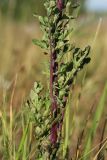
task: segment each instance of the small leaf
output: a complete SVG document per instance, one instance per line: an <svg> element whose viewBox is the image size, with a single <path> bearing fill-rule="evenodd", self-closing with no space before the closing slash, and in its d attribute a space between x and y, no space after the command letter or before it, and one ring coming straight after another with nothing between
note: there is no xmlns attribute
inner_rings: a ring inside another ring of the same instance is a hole
<svg viewBox="0 0 107 160"><path fill-rule="evenodd" d="M44 17L40 16L39 15L39 20L41 24L45 25L45 22Z"/></svg>
<svg viewBox="0 0 107 160"><path fill-rule="evenodd" d="M78 3L74 3L73 5L72 3L72 8L75 9L79 7L81 5Z"/></svg>
<svg viewBox="0 0 107 160"><path fill-rule="evenodd" d="M40 40L34 39L31 41L36 45L44 49L47 49L48 47L48 46L44 40Z"/></svg>

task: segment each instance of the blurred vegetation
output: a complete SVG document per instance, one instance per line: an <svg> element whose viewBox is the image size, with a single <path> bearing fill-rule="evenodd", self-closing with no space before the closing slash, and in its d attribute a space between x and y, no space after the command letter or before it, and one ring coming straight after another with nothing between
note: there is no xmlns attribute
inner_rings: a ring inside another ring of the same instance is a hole
<svg viewBox="0 0 107 160"><path fill-rule="evenodd" d="M29 93L34 81L42 80L43 84L47 83L45 76L42 73L42 71L45 67L45 62L48 58L48 55L44 55L39 48L35 47L32 43L32 38L40 38L41 36L40 26L36 23L32 15L35 13L41 14L45 14L43 7L44 0L0 0L0 99L1 109L0 111L5 109L7 114L9 108L14 79L16 74L18 74L18 76L15 93L12 104L14 109L20 111L20 112L17 112L18 115L12 125L17 125L18 130L16 129L14 134L16 135L15 139L19 144L18 140L20 136L18 137L21 125L23 129L23 122L20 126L21 120L20 115L21 109L22 103ZM98 103L106 82L107 80L107 75L106 71L107 65L106 58L107 60L107 19L106 15L101 21L100 19L91 17L94 15L88 15L84 14L84 16L79 16L78 20L75 24L74 31L71 38L71 42L73 42L82 46L89 44L92 46L91 62L88 68L87 75L83 87L81 84L81 77L83 77L83 73L79 76L77 85L74 88L72 105L70 105L72 108L71 112L74 112L75 117L72 123L70 120L70 124L76 129L73 135L72 147L72 151L74 149L76 144L77 138L76 136L79 132L84 123L91 105L97 106ZM107 108L105 107L103 115L101 124L98 130L95 145L99 140L100 134L103 122L106 116L107 112ZM6 128L9 133L9 120L7 117L7 123ZM82 4L80 13L85 13L85 9ZM0 148L0 154L3 153L1 149L3 145L1 143ZM90 137L93 132L92 130L89 134ZM2 137L0 132L0 143L1 141ZM29 148L27 142L25 145ZM32 21L29 23L23 23L27 21L27 22ZM0 113L1 118L2 116L1 111ZM83 5L85 0L82 1ZM73 119L71 115L71 119ZM107 107L107 101L106 104ZM107 134L107 128L106 131ZM29 144L30 147L30 141Z"/></svg>
<svg viewBox="0 0 107 160"><path fill-rule="evenodd" d="M86 0L81 0L81 5L80 9L81 13L85 13L86 9L85 4Z"/></svg>
<svg viewBox="0 0 107 160"><path fill-rule="evenodd" d="M45 83L44 79L44 75L42 73L42 68L44 68L44 61L49 57L43 54L41 55L41 50L35 47L32 43L32 38L41 38L41 32L36 20L33 16L34 12L43 15L45 12L43 5L44 0L0 0L0 37L1 35L0 42L0 83L5 79L11 81L17 71L19 74L20 80L18 81L19 85L19 90L23 88L26 93L29 93L26 91L30 90L31 86L35 80L39 80L43 79L43 83ZM87 14L82 14L85 16L81 16L79 15L78 24L70 24L74 26L74 31L72 35L71 42L72 40L81 46L88 44L94 45L92 52L92 59L91 64L88 70L87 76L93 76L90 83L94 84L97 80L98 84L99 82L98 86L104 84L107 78L106 74L101 75L98 73L103 73L104 68L106 68L106 64L105 60L107 48L107 37L106 24L107 26L106 20L106 16L103 20L99 26L99 18L93 18L92 15L88 17ZM80 13L84 13L84 9L83 5L85 2L85 0L82 0L81 8ZM19 23L14 20L18 20L23 23ZM75 2L79 0L77 0L71 0ZM29 23L25 23L23 22L29 21ZM13 21L10 21L11 18ZM1 86L4 84L0 84Z"/></svg>
<svg viewBox="0 0 107 160"><path fill-rule="evenodd" d="M17 20L23 20L27 21L32 20L33 16L32 16L35 12L41 15L43 15L45 12L43 5L43 4L45 0L29 0L31 1L27 0L0 0L0 9L3 16L10 17ZM80 9L82 14L85 10L84 5L85 0L82 0L81 2L81 6ZM72 3L74 2L73 0Z"/></svg>
<svg viewBox="0 0 107 160"><path fill-rule="evenodd" d="M36 12L40 14L44 14L44 11L43 6L44 0L29 0L31 1L27 0L0 0L0 8L3 15L9 17L13 18L17 20L31 20L32 18L33 13L35 13Z"/></svg>

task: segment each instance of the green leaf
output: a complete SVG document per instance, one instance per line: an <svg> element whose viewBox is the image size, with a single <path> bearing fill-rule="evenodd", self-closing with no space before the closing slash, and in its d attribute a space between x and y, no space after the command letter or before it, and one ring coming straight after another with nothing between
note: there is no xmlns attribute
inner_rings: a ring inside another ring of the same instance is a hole
<svg viewBox="0 0 107 160"><path fill-rule="evenodd" d="M49 45L47 44L46 43L44 40L40 40L34 39L31 41L36 45L44 49L48 49Z"/></svg>
<svg viewBox="0 0 107 160"><path fill-rule="evenodd" d="M79 7L81 5L78 3L74 3L73 5L72 3L72 8L75 9Z"/></svg>
<svg viewBox="0 0 107 160"><path fill-rule="evenodd" d="M44 16L45 17L42 17L40 15L39 20L42 26L48 27L49 26L49 22L48 17Z"/></svg>
<svg viewBox="0 0 107 160"><path fill-rule="evenodd" d="M37 94L41 92L43 88L44 87L40 84L42 83L39 83L35 82L34 85L34 90Z"/></svg>

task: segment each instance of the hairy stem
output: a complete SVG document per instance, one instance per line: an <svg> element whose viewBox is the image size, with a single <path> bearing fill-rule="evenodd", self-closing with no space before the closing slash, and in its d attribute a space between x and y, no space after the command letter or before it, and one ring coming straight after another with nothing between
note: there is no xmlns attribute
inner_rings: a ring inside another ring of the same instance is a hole
<svg viewBox="0 0 107 160"><path fill-rule="evenodd" d="M58 68L58 63L56 62L57 54L54 48L55 48L55 42L53 42L54 40L52 38L51 31L50 33L50 53L51 51L50 56L50 91L51 105L52 117L55 118L57 117L57 100L56 98L58 93L56 88L55 90L54 84L57 84L57 75L54 74L57 72ZM57 141L57 125L56 123L52 125L51 131L51 135L50 139L52 144L55 145Z"/></svg>
<svg viewBox="0 0 107 160"><path fill-rule="evenodd" d="M56 48L55 50L57 43L57 41L54 37L53 39L53 35L55 31L55 29L62 16L62 9L59 9L59 1L57 1L57 6L59 10L59 15L55 23L50 29L49 37L50 43L50 92L51 106L52 118L57 118L58 102L57 104L58 90L57 88L58 84L58 73L57 75L58 69L57 54L58 54ZM57 143L58 135L57 131L58 133L58 123L54 123L52 126L51 130L51 134L50 139L52 145L56 145Z"/></svg>

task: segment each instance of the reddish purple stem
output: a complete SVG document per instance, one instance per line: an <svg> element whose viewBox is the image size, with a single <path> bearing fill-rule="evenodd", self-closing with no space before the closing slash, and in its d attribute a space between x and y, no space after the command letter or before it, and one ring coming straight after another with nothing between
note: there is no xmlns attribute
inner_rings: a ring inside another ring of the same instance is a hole
<svg viewBox="0 0 107 160"><path fill-rule="evenodd" d="M64 3L63 0L57 0L57 7L61 13L61 11L62 11L64 7Z"/></svg>
<svg viewBox="0 0 107 160"><path fill-rule="evenodd" d="M58 76L54 74L58 71L58 63L56 62L57 56L57 54L55 50L55 45L54 43L54 48L52 44L53 44L52 42L53 40L51 36L51 30L50 32L50 91L51 105L51 109L52 117L55 118L57 117L57 110L58 106L56 97L58 96L58 90L56 89L55 88L53 92L54 83L55 84L59 83L58 82ZM58 123L56 123L52 125L50 139L52 145L55 145L57 142L58 135ZM57 8L58 8L61 13L64 7L64 5L63 0L57 0ZM63 128L61 127L59 127L59 128ZM62 124L60 125L62 126Z"/></svg>
<svg viewBox="0 0 107 160"><path fill-rule="evenodd" d="M58 68L58 64L55 62L56 58L56 54L55 49L53 52L52 49L52 43L50 39L50 48L51 52L50 59L50 91L51 105L51 111L52 117L56 118L57 114L57 101L55 96L57 96L57 91L56 89L54 94L53 92L53 87L55 82L57 82L57 76L54 75L56 72ZM57 123L56 123L52 125L50 139L52 145L55 145L57 142Z"/></svg>

